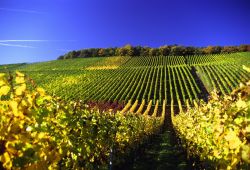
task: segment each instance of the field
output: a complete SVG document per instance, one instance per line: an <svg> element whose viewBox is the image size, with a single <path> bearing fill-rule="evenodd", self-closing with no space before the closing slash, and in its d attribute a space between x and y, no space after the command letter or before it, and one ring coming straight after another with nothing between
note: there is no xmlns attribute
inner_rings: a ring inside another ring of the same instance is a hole
<svg viewBox="0 0 250 170"><path fill-rule="evenodd" d="M0 90L0 95L5 95L11 93L9 97L18 102L23 106L16 107L21 111L26 110L25 117L30 111L27 107L27 103L22 103L23 97L17 94L17 89L21 90L21 94L26 94L26 85L23 85L23 73L32 79L33 85L43 88L52 97L44 97L44 93L39 90L35 93L27 94L33 96L32 100L36 101L35 106L31 105L40 116L43 112L48 116L47 112L54 109L59 115L52 113L52 117L35 119L39 122L43 120L50 127L46 130L41 128L41 133L48 132L49 136L58 135L49 130L66 127L70 130L64 130L61 139L69 140L67 135L71 136L70 142L74 147L70 148L67 144L62 145L58 139L55 141L60 147L65 147L69 150L72 149L72 160L77 159L76 163L72 163L71 168L82 161L93 162L93 164L86 163L90 169L95 169L96 161L100 164L110 158L113 153L114 141L116 142L117 148L119 154L118 158L129 150L134 150L143 143L151 138L152 134L158 134L163 128L167 128L167 138L171 136L169 132L175 128L181 133L187 133L181 122L185 120L185 115L181 118L174 118L174 114L182 113L191 108L197 108L200 103L208 102L209 99L214 90L219 94L223 96L228 95L236 88L240 88L240 83L245 83L250 79L250 75L243 66L250 67L250 53L244 51L243 53L221 54L194 56L159 56L131 57L125 56L62 60L28 64L23 64L0 66L0 72L10 72L18 70L17 76L16 83L11 82L13 78L7 78L2 80L3 87L5 86L17 85L17 87L10 87L14 92L10 90ZM105 140L113 127L123 127L115 130L115 140L108 141L107 144ZM88 122L91 124L85 127L89 130L88 134L83 134L82 129L78 123L86 120L83 126ZM86 142L84 146L87 150L75 151L81 143ZM96 131L100 126L100 133L96 136L92 136L89 132ZM90 112L83 111L82 106L83 103L88 105ZM86 152L88 153L86 157L82 158L78 158L77 154L82 154ZM11 104L8 108L5 101L2 108L6 109L15 107ZM174 144L169 144L169 148L177 146L176 139L174 139ZM114 113L118 112L117 117L110 116L110 113ZM51 98L59 95L60 101ZM65 158L66 153L60 153L61 157ZM7 114L5 120L12 121ZM81 141L80 143L74 139L74 135ZM177 149L170 154L175 154L179 151ZM44 110L37 110L38 105ZM100 110L97 113L92 111L96 109ZM38 92L42 98L36 97ZM47 98L52 104L46 103ZM90 143L96 140L96 145ZM61 163L60 166L67 166ZM45 110L45 106L50 108ZM97 153L94 157L93 152Z"/></svg>
<svg viewBox="0 0 250 170"><path fill-rule="evenodd" d="M31 77L37 84L45 89L51 94L55 94L68 101L77 100L106 102L133 103L137 102L139 106L143 101L147 104L152 100L153 107L157 102L160 107L165 99L167 105L171 105L171 100L173 105L180 105L184 106L188 104L192 105L194 100L197 102L201 99L206 100L210 92L214 89L224 94L229 94L232 90L239 86L239 82L246 82L250 77L248 73L242 68L242 65L250 65L250 53L237 53L235 54L224 54L201 56L176 56L136 57L107 57L99 58L77 59L62 61L55 61L31 64L19 66L15 68Z"/></svg>

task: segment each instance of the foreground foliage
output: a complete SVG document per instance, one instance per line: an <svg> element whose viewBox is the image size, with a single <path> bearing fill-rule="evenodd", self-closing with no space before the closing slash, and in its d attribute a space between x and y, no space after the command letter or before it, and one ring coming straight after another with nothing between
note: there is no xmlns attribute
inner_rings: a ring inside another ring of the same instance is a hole
<svg viewBox="0 0 250 170"><path fill-rule="evenodd" d="M222 169L245 169L249 168L250 160L250 88L250 80L246 85L237 90L235 90L231 96L225 96L222 98L214 92L212 93L211 98L208 103L201 103L200 107L193 108L189 108L186 113L183 112L176 116L172 115L172 121L175 129L180 137L182 142L187 149L189 155L195 156L199 155L200 159L210 162L215 167Z"/></svg>
<svg viewBox="0 0 250 170"><path fill-rule="evenodd" d="M107 163L110 158L110 151L115 149L115 158L114 162L118 162L122 161L122 155L128 153L134 149L152 134L158 130L162 122L161 118L127 113L125 115L120 113L115 114L111 113L101 113L97 110L89 111L83 103L79 102L75 102L65 103L58 98L47 95L43 89L39 88L28 90L26 82L26 78L22 73L16 72L15 76L0 73L0 144L0 168L11 169L54 169L59 167L73 169L78 169L81 167L87 169L94 169L103 167L107 167Z"/></svg>

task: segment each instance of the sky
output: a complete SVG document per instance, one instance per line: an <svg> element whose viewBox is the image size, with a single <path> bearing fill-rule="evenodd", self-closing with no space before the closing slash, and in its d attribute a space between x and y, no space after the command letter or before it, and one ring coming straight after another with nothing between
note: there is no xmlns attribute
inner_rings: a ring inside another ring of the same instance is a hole
<svg viewBox="0 0 250 170"><path fill-rule="evenodd" d="M166 45L177 44L187 46L229 45L250 44L250 0L35 0L0 0L0 64L20 63L29 62L27 63L53 60L71 50L78 50L86 48L119 47L128 44L155 47Z"/></svg>

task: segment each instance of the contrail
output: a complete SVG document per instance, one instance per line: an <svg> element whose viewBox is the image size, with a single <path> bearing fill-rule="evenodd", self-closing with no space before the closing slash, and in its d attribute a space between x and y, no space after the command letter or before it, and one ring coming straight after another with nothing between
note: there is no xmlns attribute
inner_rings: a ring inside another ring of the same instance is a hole
<svg viewBox="0 0 250 170"><path fill-rule="evenodd" d="M0 40L0 42L46 42L50 40L48 40Z"/></svg>
<svg viewBox="0 0 250 170"><path fill-rule="evenodd" d="M36 47L24 45L16 44L11 44L1 43L0 41L0 46L4 46L15 47L28 48L36 48Z"/></svg>
<svg viewBox="0 0 250 170"><path fill-rule="evenodd" d="M18 9L4 8L0 8L0 10L4 11L17 12L27 13L40 14L44 14L44 12L41 12L33 10Z"/></svg>
<svg viewBox="0 0 250 170"><path fill-rule="evenodd" d="M76 40L0 40L0 42L73 42Z"/></svg>
<svg viewBox="0 0 250 170"><path fill-rule="evenodd" d="M13 39L11 40L0 40L0 46L18 47L27 48L37 48L37 47L25 45L19 44L12 44L17 42L19 43L26 42L39 42L37 43L42 42L74 42L77 40L19 40L21 39L17 40L13 40ZM57 50L67 52L71 50L61 49L57 49Z"/></svg>

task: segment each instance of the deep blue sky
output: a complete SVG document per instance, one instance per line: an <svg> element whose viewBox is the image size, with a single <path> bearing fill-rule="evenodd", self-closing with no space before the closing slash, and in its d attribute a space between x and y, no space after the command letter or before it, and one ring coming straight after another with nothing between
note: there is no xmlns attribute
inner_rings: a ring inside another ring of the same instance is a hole
<svg viewBox="0 0 250 170"><path fill-rule="evenodd" d="M52 60L65 53L69 50L79 49L93 47L107 47L122 46L126 44L139 45L155 47L172 44L200 46L215 45L229 45L250 44L250 0L35 0L0 0L0 64L24 62L32 62ZM23 41L25 40L35 40L33 41Z"/></svg>

